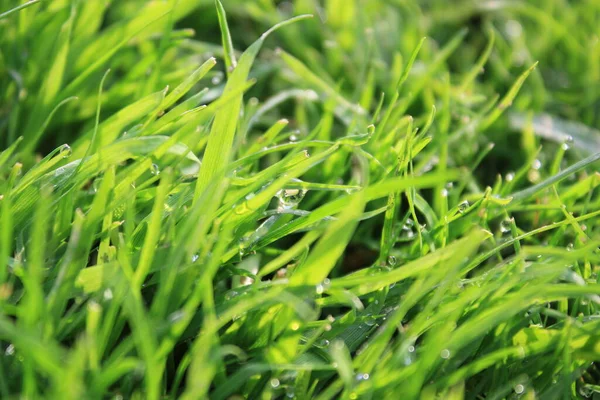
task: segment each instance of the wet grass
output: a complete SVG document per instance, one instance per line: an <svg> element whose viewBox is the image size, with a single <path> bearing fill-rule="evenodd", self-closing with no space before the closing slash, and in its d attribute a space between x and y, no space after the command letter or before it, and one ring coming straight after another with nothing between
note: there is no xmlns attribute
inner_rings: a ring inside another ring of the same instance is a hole
<svg viewBox="0 0 600 400"><path fill-rule="evenodd" d="M600 5L594 1L493 1L297 0L292 2L258 1L30 1L0 0L0 359L0 398L368 399L385 398L495 399L512 398L556 399L599 396L600 236Z"/></svg>

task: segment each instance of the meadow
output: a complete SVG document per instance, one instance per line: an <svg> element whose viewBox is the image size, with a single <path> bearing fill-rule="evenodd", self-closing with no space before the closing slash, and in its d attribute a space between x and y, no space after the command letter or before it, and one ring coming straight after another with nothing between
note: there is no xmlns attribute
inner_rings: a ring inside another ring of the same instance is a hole
<svg viewBox="0 0 600 400"><path fill-rule="evenodd" d="M596 0L292 0L0 0L0 399L233 399L600 399L600 3Z"/></svg>

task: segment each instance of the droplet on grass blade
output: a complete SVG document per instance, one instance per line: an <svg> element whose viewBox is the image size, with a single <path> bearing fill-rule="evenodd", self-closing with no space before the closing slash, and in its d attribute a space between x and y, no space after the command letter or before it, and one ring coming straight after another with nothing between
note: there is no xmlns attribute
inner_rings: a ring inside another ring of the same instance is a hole
<svg viewBox="0 0 600 400"><path fill-rule="evenodd" d="M71 147L67 144L63 144L60 149L59 152L60 156L62 156L62 158L67 158L71 156L72 155L72 151Z"/></svg>

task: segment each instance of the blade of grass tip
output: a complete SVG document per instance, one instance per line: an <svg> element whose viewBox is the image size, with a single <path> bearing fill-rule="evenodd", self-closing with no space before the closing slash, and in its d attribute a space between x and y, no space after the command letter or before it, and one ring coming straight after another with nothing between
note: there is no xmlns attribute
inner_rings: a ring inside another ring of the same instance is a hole
<svg viewBox="0 0 600 400"><path fill-rule="evenodd" d="M92 153L95 145L99 127L99 123L101 107L101 98L104 84L105 80L110 72L110 69L107 69L104 74L101 80L98 90L96 111L94 127L93 133L89 144L85 154L76 168L73 173L73 177L77 176L77 175L85 161Z"/></svg>
<svg viewBox="0 0 600 400"><path fill-rule="evenodd" d="M413 65L421 49L423 44L428 37L422 37L421 39L411 54L410 58L406 65L402 75L399 80L396 86L396 91L398 92L406 81L409 75Z"/></svg>
<svg viewBox="0 0 600 400"><path fill-rule="evenodd" d="M132 284L136 290L141 289L142 284L146 277L150 269L160 234L160 228L162 220L162 216L164 209L165 200L170 188L173 173L171 169L167 168L163 173L156 194L155 200L147 230L139 261Z"/></svg>
<svg viewBox="0 0 600 400"><path fill-rule="evenodd" d="M567 177L580 171L592 164L600 160L600 152L588 157L574 164L557 174L529 188L514 193L507 197L512 197L513 201L510 205L514 205L521 201L528 199L537 193L561 181Z"/></svg>
<svg viewBox="0 0 600 400"><path fill-rule="evenodd" d="M157 115L177 102L182 97L199 81L215 66L217 62L215 58L211 57L193 72L169 94L164 99L153 113L151 113L144 125L145 127L152 122Z"/></svg>
<svg viewBox="0 0 600 400"><path fill-rule="evenodd" d="M61 107L67 103L79 99L77 96L73 96L65 99L58 103L52 110L48 116L40 127L32 137L27 139L23 148L23 152L28 153L33 151L39 140L50 123L54 115L58 110Z"/></svg>
<svg viewBox="0 0 600 400"><path fill-rule="evenodd" d="M226 72L229 76L236 67L237 63L234 50L230 32L227 21L226 16L226 12L220 0L215 0L215 4L217 11L218 20L221 32L222 42Z"/></svg>
<svg viewBox="0 0 600 400"><path fill-rule="evenodd" d="M482 132L490 126L500 117L507 108L511 106L514 99L520 90L522 86L531 72L535 69L538 64L537 60L533 65L523 72L517 79L506 94L492 111L482 122L479 128Z"/></svg>
<svg viewBox="0 0 600 400"><path fill-rule="evenodd" d="M385 113L380 124L378 124L374 136L375 136L371 142L373 146L376 142L376 137L381 134L381 132L385 130L387 124L390 119L392 114L394 111L400 95L400 91L403 85L406 81L414 63L427 37L423 37L419 42L413 51L405 67L403 72L398 81L392 98L390 104ZM377 113L377 116L379 113L379 107ZM383 95L382 100L383 102Z"/></svg>
<svg viewBox="0 0 600 400"><path fill-rule="evenodd" d="M489 39L486 47L484 51L480 57L475 64L467 74L463 80L460 86L460 92L464 92L471 83L475 80L478 75L482 73L485 64L489 58L493 49L495 41L495 31L492 29L488 29Z"/></svg>
<svg viewBox="0 0 600 400"><path fill-rule="evenodd" d="M72 4L68 19L62 25L55 42L55 51L53 51L54 58L51 63L43 81L41 90L35 104L33 111L30 115L25 130L25 137L29 142L31 135L37 133L41 124L41 118L50 107L57 99L64 82L67 65L70 52L72 28L76 13L76 7Z"/></svg>
<svg viewBox="0 0 600 400"><path fill-rule="evenodd" d="M1 153L0 154L0 170L1 170L13 154L23 139L23 138L24 137L20 136L5 150Z"/></svg>
<svg viewBox="0 0 600 400"><path fill-rule="evenodd" d="M226 106L219 110L216 114L210 133L206 149L204 154L203 163L196 185L194 197L195 203L209 182L225 172L226 167L230 160L239 115L243 99L243 93L241 93ZM266 32L243 53L236 68L232 73L224 89L224 94L233 91L246 82L253 63L264 41L269 34L282 27L313 16L305 15L287 20L276 25Z"/></svg>
<svg viewBox="0 0 600 400"><path fill-rule="evenodd" d="M12 14L17 12L21 10L34 5L41 2L43 0L30 0L25 3L11 9L2 13L0 13L0 20L4 19Z"/></svg>
<svg viewBox="0 0 600 400"><path fill-rule="evenodd" d="M323 93L337 102L339 106L343 107L344 109L360 115L366 114L365 110L357 104L353 104L342 95L341 95L337 89L331 86L328 82L324 80L305 65L302 61L281 49L277 49L276 54L278 54L286 65L299 77L315 89Z"/></svg>
<svg viewBox="0 0 600 400"><path fill-rule="evenodd" d="M291 277L290 284L301 284L316 285L323 281L329 274L343 253L353 234L355 229L358 224L358 220L364 210L365 202L364 197L362 192L358 192L339 217L328 229L310 254L307 260L294 271L294 275Z"/></svg>
<svg viewBox="0 0 600 400"><path fill-rule="evenodd" d="M100 57L91 65L81 73L62 90L61 96L68 97L78 90L80 85L87 81L87 78L95 71L103 65L119 50L137 35L141 33L146 29L170 13L170 11L167 11L149 22L141 28L130 35L114 46L107 52Z"/></svg>
<svg viewBox="0 0 600 400"><path fill-rule="evenodd" d="M11 200L9 195L5 194L6 195L0 195L0 260L0 285L4 284L8 276L8 268L13 243L14 239L13 234L14 226L11 207Z"/></svg>

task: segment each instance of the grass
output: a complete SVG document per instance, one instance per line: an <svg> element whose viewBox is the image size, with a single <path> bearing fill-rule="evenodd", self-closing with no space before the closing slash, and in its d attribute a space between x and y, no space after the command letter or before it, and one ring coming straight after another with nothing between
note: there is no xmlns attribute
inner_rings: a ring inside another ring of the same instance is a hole
<svg viewBox="0 0 600 400"><path fill-rule="evenodd" d="M409 399L600 398L600 357L600 174L600 5L595 1L426 1L372 0L218 1L176 0L154 1L0 0L0 335L0 398L357 399Z"/></svg>

